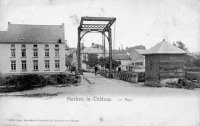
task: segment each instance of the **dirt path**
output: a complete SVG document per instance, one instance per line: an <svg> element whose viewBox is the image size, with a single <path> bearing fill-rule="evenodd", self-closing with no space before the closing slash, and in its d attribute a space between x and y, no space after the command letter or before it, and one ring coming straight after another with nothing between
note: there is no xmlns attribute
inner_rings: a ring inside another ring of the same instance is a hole
<svg viewBox="0 0 200 126"><path fill-rule="evenodd" d="M5 95L0 97L0 125L7 125L30 126L34 125L63 126L67 125L80 126L108 126L112 125L117 126L150 126L148 125L157 126L199 126L200 122L200 99L199 90L172 89L170 88L156 88L144 87L140 84L135 84L118 80L104 78L100 76L94 76L94 74L87 73L82 77L84 78L80 86L60 87L55 87L49 86L39 89L21 92L9 93L7 95L25 95L20 97L12 96L7 97ZM86 78L91 82L89 84ZM46 96L41 97L41 94Z"/></svg>

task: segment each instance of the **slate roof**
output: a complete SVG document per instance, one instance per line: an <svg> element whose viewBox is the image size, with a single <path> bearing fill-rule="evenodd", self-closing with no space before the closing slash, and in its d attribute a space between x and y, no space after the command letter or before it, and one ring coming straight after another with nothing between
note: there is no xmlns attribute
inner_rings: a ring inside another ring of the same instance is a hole
<svg viewBox="0 0 200 126"><path fill-rule="evenodd" d="M168 42L164 40L163 41L154 46L148 50L144 52L144 55L153 54L186 54L187 52L175 46L174 46Z"/></svg>
<svg viewBox="0 0 200 126"><path fill-rule="evenodd" d="M127 54L128 51L124 50L113 50L113 52L112 50L113 54Z"/></svg>
<svg viewBox="0 0 200 126"><path fill-rule="evenodd" d="M143 61L144 57L144 55L141 55L147 50L139 49L134 49L134 51L133 49L131 53L129 53L130 58L134 61L139 61L137 62L142 61Z"/></svg>
<svg viewBox="0 0 200 126"><path fill-rule="evenodd" d="M86 49L85 47L82 51L81 49L81 53L91 53L102 54L103 53L103 49L99 48L86 47ZM108 53L108 50L106 50L106 53Z"/></svg>
<svg viewBox="0 0 200 126"><path fill-rule="evenodd" d="M112 58L114 59L112 60L131 60L131 58L127 55L129 54L113 54Z"/></svg>
<svg viewBox="0 0 200 126"><path fill-rule="evenodd" d="M14 24L8 23L8 30L6 31L1 31L0 34L0 42L36 42L45 42L56 43L60 41L61 43L65 43L64 32L64 24L60 25L36 25L18 24Z"/></svg>
<svg viewBox="0 0 200 126"><path fill-rule="evenodd" d="M69 56L70 55L74 53L75 51L76 53L76 49L72 49L70 48L65 50L65 55Z"/></svg>
<svg viewBox="0 0 200 126"><path fill-rule="evenodd" d="M147 51L146 50L142 49L135 49L135 52L136 50L139 54L143 54Z"/></svg>

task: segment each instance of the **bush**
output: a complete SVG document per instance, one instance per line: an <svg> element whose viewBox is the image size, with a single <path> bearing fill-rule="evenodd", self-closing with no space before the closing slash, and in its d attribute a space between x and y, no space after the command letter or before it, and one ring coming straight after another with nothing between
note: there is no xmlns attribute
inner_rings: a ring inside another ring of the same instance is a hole
<svg viewBox="0 0 200 126"><path fill-rule="evenodd" d="M138 75L138 82L145 82L145 72L139 72Z"/></svg>
<svg viewBox="0 0 200 126"><path fill-rule="evenodd" d="M23 75L9 76L3 79L2 84L3 85L4 85L7 87L3 89L10 91L15 91L28 90L33 88L37 86L38 87L46 86L44 85L47 83L44 83L44 78L42 76L35 74L31 74L27 75Z"/></svg>
<svg viewBox="0 0 200 126"><path fill-rule="evenodd" d="M32 89L36 87L42 87L46 85L51 85L64 84L66 86L73 84L78 82L78 76L62 74L46 75L29 74L27 75L21 75L9 76L3 79L0 89L0 92L4 92L19 91Z"/></svg>

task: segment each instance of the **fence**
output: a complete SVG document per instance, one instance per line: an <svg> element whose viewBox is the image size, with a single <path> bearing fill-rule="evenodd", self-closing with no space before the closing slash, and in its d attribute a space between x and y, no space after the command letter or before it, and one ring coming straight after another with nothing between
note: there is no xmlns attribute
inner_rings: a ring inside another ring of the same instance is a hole
<svg viewBox="0 0 200 126"><path fill-rule="evenodd" d="M134 72L122 71L113 71L112 75L111 76L115 79L117 79L122 80L134 83L137 83L138 81L138 74ZM109 77L109 72L108 72L101 70L100 73L100 75L105 77Z"/></svg>
<svg viewBox="0 0 200 126"><path fill-rule="evenodd" d="M200 84L200 69L196 69L195 67L195 69L189 68L190 69L186 69L186 79L193 81L195 81Z"/></svg>

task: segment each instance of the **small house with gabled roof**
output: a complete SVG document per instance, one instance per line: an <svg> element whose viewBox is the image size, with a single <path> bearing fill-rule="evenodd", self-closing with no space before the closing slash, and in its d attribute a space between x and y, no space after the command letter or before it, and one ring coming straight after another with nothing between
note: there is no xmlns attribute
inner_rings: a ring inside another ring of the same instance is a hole
<svg viewBox="0 0 200 126"><path fill-rule="evenodd" d="M114 59L112 60L120 61L121 63L121 65L117 67L118 71L119 69L123 71L127 71L129 69L128 66L128 65L132 63L132 61L128 54L113 54L112 58Z"/></svg>
<svg viewBox="0 0 200 126"><path fill-rule="evenodd" d="M187 52L171 44L163 39L164 40L148 50L144 53L145 57L145 78L146 84L149 82L154 81L152 82L157 82L163 79L170 78L180 78L185 76L184 68L185 58L186 58L185 56Z"/></svg>

